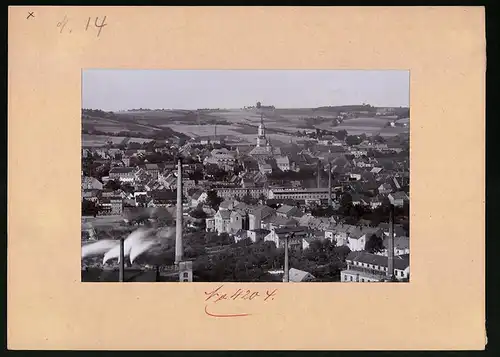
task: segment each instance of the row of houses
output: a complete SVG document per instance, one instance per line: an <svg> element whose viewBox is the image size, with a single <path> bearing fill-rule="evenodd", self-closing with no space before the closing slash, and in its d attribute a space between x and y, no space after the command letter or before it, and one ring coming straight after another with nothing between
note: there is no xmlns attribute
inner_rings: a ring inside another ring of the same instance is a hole
<svg viewBox="0 0 500 357"><path fill-rule="evenodd" d="M348 246L351 251L364 251L368 241L374 236L380 238L386 246L390 228L385 223L377 227L372 227L360 225L355 226L335 222L334 218L316 217L304 212L296 206L283 205L276 210L266 205L249 205L237 201L227 200L222 202L216 214L212 217L206 219L206 230L220 233L227 233L233 236L236 242L242 239L249 238L254 242L261 240L272 241L279 247L284 243L280 240L287 234L293 236L291 243L292 248L298 246L305 250L314 239L327 239L339 246ZM409 238L405 236L405 232L400 227L395 231L396 237L396 251L398 255L409 253ZM381 251L378 255L385 255L385 251Z"/></svg>
<svg viewBox="0 0 500 357"><path fill-rule="evenodd" d="M303 201L307 204L314 203L320 203L328 199L331 191L327 188L313 188L291 187L275 187L269 188L265 186L259 187L225 187L215 188L217 195L224 199L240 199L246 196L250 196L256 199L263 197L267 199L274 199L283 200L287 199ZM385 185L381 185L382 193L374 197L367 197L360 194L356 194L352 195L352 201L353 205L360 205L369 206L373 209L381 206L385 197L389 199L390 203L398 207L402 207L409 199L408 195L403 191L392 192L388 193ZM335 200L339 198L339 191L343 188L339 187L333 187L331 199ZM390 191L393 191L391 186Z"/></svg>

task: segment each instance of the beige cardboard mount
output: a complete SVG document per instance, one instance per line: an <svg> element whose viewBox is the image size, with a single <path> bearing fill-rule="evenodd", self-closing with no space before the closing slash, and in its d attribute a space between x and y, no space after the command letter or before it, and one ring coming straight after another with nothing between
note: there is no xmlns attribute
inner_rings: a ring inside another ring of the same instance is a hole
<svg viewBox="0 0 500 357"><path fill-rule="evenodd" d="M231 349L281 349L340 350L359 349L483 349L486 341L485 323L484 214L485 50L484 9L480 7L265 7L10 7L8 49L9 62L8 153L8 348L13 349ZM234 302L208 306L212 313L247 311L251 316L219 319L206 314L206 292L219 286L214 283L165 283L93 284L80 282L80 149L81 71L87 68L233 69L403 69L411 71L411 282L407 284L353 284L331 283L275 284L227 284L223 288L234 293L238 288L258 290L278 289L273 301ZM100 25L105 15L105 24L100 31L95 24L86 29L89 18Z"/></svg>

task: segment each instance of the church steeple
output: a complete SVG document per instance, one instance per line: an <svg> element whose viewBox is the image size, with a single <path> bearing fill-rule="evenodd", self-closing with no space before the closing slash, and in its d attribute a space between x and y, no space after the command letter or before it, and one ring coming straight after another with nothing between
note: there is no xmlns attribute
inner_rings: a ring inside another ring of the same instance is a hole
<svg viewBox="0 0 500 357"><path fill-rule="evenodd" d="M265 129L263 121L263 114L261 114L261 119L260 124L258 128L257 145L257 147L264 146L266 145Z"/></svg>

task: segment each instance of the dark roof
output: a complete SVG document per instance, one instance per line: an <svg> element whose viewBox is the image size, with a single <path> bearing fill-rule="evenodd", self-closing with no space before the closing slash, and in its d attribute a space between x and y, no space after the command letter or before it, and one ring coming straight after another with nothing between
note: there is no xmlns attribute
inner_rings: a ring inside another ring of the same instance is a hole
<svg viewBox="0 0 500 357"><path fill-rule="evenodd" d="M135 171L135 169L130 167L115 167L110 170L110 173L130 173Z"/></svg>
<svg viewBox="0 0 500 357"><path fill-rule="evenodd" d="M406 232L402 225L398 224L394 224L394 235L397 237L401 236L405 236ZM384 223L380 223L378 227L383 230L383 231L388 233L389 231L389 223L383 222Z"/></svg>
<svg viewBox="0 0 500 357"><path fill-rule="evenodd" d="M243 229L239 229L236 233L235 236L241 237L242 238L246 238L247 236L247 231Z"/></svg>
<svg viewBox="0 0 500 357"><path fill-rule="evenodd" d="M399 191L397 192L389 194L395 199L402 199L407 200L408 198L408 196L403 192Z"/></svg>
<svg viewBox="0 0 500 357"><path fill-rule="evenodd" d="M177 196L177 191L175 190L155 190L150 192L150 196L154 199L157 200L176 200Z"/></svg>
<svg viewBox="0 0 500 357"><path fill-rule="evenodd" d="M278 207L277 213L285 214L288 217L301 217L305 214L295 205L293 206L285 204L279 208Z"/></svg>
<svg viewBox="0 0 500 357"><path fill-rule="evenodd" d="M409 237L401 236L399 236L394 238L394 247L398 249L409 249L410 245L409 241ZM384 247L387 248L389 243L389 237L386 237L383 242Z"/></svg>
<svg viewBox="0 0 500 357"><path fill-rule="evenodd" d="M272 208L266 205L259 205L259 206L252 208L249 213L256 215L256 214L260 214L262 219L266 217L275 213L275 210Z"/></svg>
<svg viewBox="0 0 500 357"><path fill-rule="evenodd" d="M160 167L156 164L145 164L145 169L148 170L158 170L159 168Z"/></svg>
<svg viewBox="0 0 500 357"><path fill-rule="evenodd" d="M270 231L266 229L257 229L253 230L249 230L256 233L257 234L264 234L266 235L270 233Z"/></svg>
<svg viewBox="0 0 500 357"><path fill-rule="evenodd" d="M382 235L382 233L380 229L379 228L375 228L363 226L364 227L357 227L350 232L349 238L358 239L362 237L362 236L366 236L368 238L372 236L373 235Z"/></svg>
<svg viewBox="0 0 500 357"><path fill-rule="evenodd" d="M293 268L292 267L289 271L289 280L292 282L300 282L305 281L314 280L315 278L311 273L297 269Z"/></svg>
<svg viewBox="0 0 500 357"><path fill-rule="evenodd" d="M306 233L306 229L303 227L286 227L282 228L277 228L275 229L275 233L280 236L283 235L283 236L287 234L295 234Z"/></svg>
<svg viewBox="0 0 500 357"><path fill-rule="evenodd" d="M192 199L195 199L196 200L200 198L200 197L204 192L203 190L199 190L197 191L192 194Z"/></svg>
<svg viewBox="0 0 500 357"><path fill-rule="evenodd" d="M388 266L388 257L369 253L362 251L355 251L349 253L346 258L346 261L354 261L386 267ZM394 257L394 268L399 270L403 270L409 267L409 254Z"/></svg>
<svg viewBox="0 0 500 357"><path fill-rule="evenodd" d="M226 220L230 219L231 213L231 211L227 210L219 210L218 213L220 214L221 218Z"/></svg>
<svg viewBox="0 0 500 357"><path fill-rule="evenodd" d="M298 200L289 199L283 198L285 199L270 199L266 200L266 204L269 205L275 204L279 204L296 205L297 203L304 204L305 202L305 200L304 199Z"/></svg>

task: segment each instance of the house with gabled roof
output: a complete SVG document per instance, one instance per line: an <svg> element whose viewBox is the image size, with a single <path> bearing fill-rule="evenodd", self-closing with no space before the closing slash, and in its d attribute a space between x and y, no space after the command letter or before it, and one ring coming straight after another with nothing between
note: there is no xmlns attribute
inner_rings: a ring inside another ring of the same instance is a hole
<svg viewBox="0 0 500 357"><path fill-rule="evenodd" d="M272 229L268 235L264 237L264 241L269 241L274 242L277 248L283 248L285 245L285 240L288 236L288 245L290 250L302 250L302 239L308 237L308 231L302 227L284 227L282 228L278 228Z"/></svg>
<svg viewBox="0 0 500 357"><path fill-rule="evenodd" d="M399 237L394 237L394 255L398 256L403 255L410 254L410 244L409 237L405 236L397 236ZM387 256L388 254L389 241L389 237L385 237L383 241L384 250L380 252L376 253L377 254Z"/></svg>
<svg viewBox="0 0 500 357"><path fill-rule="evenodd" d="M207 193L205 190L201 189L193 189L193 188L190 190L194 190L196 191L191 194L191 206L194 207L198 206L201 203L205 202L207 198Z"/></svg>
<svg viewBox="0 0 500 357"><path fill-rule="evenodd" d="M366 242L370 239L373 234L381 238L382 238L383 234L381 230L377 228L367 227L355 227L357 228L350 232L348 236L347 243L351 251L359 251L365 249Z"/></svg>
<svg viewBox="0 0 500 357"><path fill-rule="evenodd" d="M333 227L329 233L329 234L325 233L325 238L329 239L333 242L334 239L335 241L337 246L349 245L348 244L348 238L352 231L353 232L356 228L356 226L340 223Z"/></svg>
<svg viewBox="0 0 500 357"><path fill-rule="evenodd" d="M394 224L393 227L394 236L397 237L402 236L406 236L409 232L406 231L401 224ZM383 222L378 225L379 230L380 228L384 234L385 238L389 236L389 223L385 222Z"/></svg>
<svg viewBox="0 0 500 357"><path fill-rule="evenodd" d="M382 184L378 187L378 192L383 195L386 195L392 192L393 192L393 186L386 182Z"/></svg>
<svg viewBox="0 0 500 357"><path fill-rule="evenodd" d="M298 226L298 222L294 219L292 218L288 218L275 215L274 215L267 217L262 220L262 228L266 229L271 230L278 228L289 227L294 227Z"/></svg>
<svg viewBox="0 0 500 357"><path fill-rule="evenodd" d="M249 223L248 210L235 208L230 214L230 233L234 233L240 230L245 230L245 231L249 229Z"/></svg>
<svg viewBox="0 0 500 357"><path fill-rule="evenodd" d="M112 180L118 180L121 182L126 182L133 183L135 178L135 168L125 167L115 167L109 170L109 179Z"/></svg>
<svg viewBox="0 0 500 357"><path fill-rule="evenodd" d="M215 230L218 234L225 233L230 233L231 229L230 225L231 211L229 210L222 210L218 209L220 210L215 214L214 218Z"/></svg>
<svg viewBox="0 0 500 357"><path fill-rule="evenodd" d="M148 163L144 165L144 168L145 172L152 176L153 178L158 179L158 176L160 172L160 170L158 166L158 164L152 163Z"/></svg>
<svg viewBox="0 0 500 357"><path fill-rule="evenodd" d="M258 205L260 206L253 207L249 212L249 228L250 230L261 229L262 227L262 220L267 218L276 214L276 211L272 208L266 205Z"/></svg>
<svg viewBox="0 0 500 357"><path fill-rule="evenodd" d="M390 200L391 204L397 207L403 207L404 203L410 200L409 199L408 195L405 192L401 191L397 191L399 192L390 193L388 196L389 200Z"/></svg>
<svg viewBox="0 0 500 357"><path fill-rule="evenodd" d="M93 177L86 176L82 176L81 179L81 188L85 190L102 190L103 188L103 183L101 182L97 179Z"/></svg>
<svg viewBox="0 0 500 357"><path fill-rule="evenodd" d="M177 200L177 194L175 190L154 190L149 192L149 196L150 198L147 204L148 207L167 207L175 205Z"/></svg>
<svg viewBox="0 0 500 357"><path fill-rule="evenodd" d="M222 201L219 206L219 210L232 210L237 203L238 205L238 201L230 199L225 199L227 200Z"/></svg>
<svg viewBox="0 0 500 357"><path fill-rule="evenodd" d="M305 213L296 206L290 206L285 204L283 205L277 209L276 214L281 217L290 218L299 218L303 216L304 214Z"/></svg>
<svg viewBox="0 0 500 357"><path fill-rule="evenodd" d="M253 229L247 231L247 237L254 243L258 242L263 240L265 236L267 236L270 232L269 230L263 229Z"/></svg>
<svg viewBox="0 0 500 357"><path fill-rule="evenodd" d="M370 171L371 173L376 174L376 175L380 173L383 169L382 167L372 167L372 169Z"/></svg>
<svg viewBox="0 0 500 357"><path fill-rule="evenodd" d="M282 171L289 171L290 169L290 161L288 157L286 156L279 156L275 158L277 167Z"/></svg>
<svg viewBox="0 0 500 357"><path fill-rule="evenodd" d="M235 243L238 243L240 241L248 238L247 234L247 230L241 229L237 231L233 234L233 236Z"/></svg>
<svg viewBox="0 0 500 357"><path fill-rule="evenodd" d="M289 282L308 282L313 281L316 279L311 273L297 269L293 268L292 267L289 271Z"/></svg>

